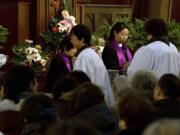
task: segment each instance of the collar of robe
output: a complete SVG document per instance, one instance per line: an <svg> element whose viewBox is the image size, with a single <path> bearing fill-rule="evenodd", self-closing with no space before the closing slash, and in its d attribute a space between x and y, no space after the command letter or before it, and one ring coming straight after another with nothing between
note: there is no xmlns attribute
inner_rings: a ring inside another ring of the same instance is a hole
<svg viewBox="0 0 180 135"><path fill-rule="evenodd" d="M77 56L81 53L84 49L89 48L89 45L85 45L81 47L78 51Z"/></svg>
<svg viewBox="0 0 180 135"><path fill-rule="evenodd" d="M156 41L160 41L163 42L169 46L170 44L170 42L167 36L160 36L158 37L154 37L148 42L151 43Z"/></svg>

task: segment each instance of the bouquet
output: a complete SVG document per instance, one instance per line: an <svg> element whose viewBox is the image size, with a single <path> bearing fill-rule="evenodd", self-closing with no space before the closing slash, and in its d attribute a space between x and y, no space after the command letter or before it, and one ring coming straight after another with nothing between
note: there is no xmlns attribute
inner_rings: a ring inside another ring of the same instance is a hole
<svg viewBox="0 0 180 135"><path fill-rule="evenodd" d="M47 31L40 33L40 35L44 41L48 46L49 49L51 50L55 50L59 48L60 43L65 36L68 32L68 27L64 24L66 23L61 23L59 19L57 18L52 17L49 22L49 26Z"/></svg>
<svg viewBox="0 0 180 135"><path fill-rule="evenodd" d="M46 69L47 62L49 58L49 55L47 49L46 51L42 51L42 49L40 45L35 45L34 47L33 42L34 41L26 39L24 42L20 42L13 46L12 49L14 54L13 61L15 64L18 63L22 63L32 67L35 71L45 71Z"/></svg>
<svg viewBox="0 0 180 135"><path fill-rule="evenodd" d="M55 50L59 48L60 43L65 36L67 34L71 31L72 27L76 25L75 21L75 17L74 16L70 16L68 11L67 10L63 10L62 13L63 19L61 19L57 17L51 17L50 21L49 19L48 29L47 31L40 33L40 35L43 39L45 42L46 43L47 43L51 50Z"/></svg>

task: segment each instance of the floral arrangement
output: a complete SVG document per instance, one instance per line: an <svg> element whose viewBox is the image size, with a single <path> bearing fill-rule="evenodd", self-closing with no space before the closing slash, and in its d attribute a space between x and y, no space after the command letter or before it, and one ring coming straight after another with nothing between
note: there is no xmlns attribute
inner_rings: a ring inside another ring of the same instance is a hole
<svg viewBox="0 0 180 135"><path fill-rule="evenodd" d="M63 10L62 13L63 19L61 19L57 17L51 17L49 21L48 28L48 30L44 32L40 33L40 35L43 39L46 44L47 44L51 51L52 50L57 50L59 47L61 41L65 36L67 34L71 31L71 28L75 25L76 25L75 21L75 17L74 16L70 16L68 11L67 10Z"/></svg>
<svg viewBox="0 0 180 135"><path fill-rule="evenodd" d="M59 23L57 22L59 22L59 18L53 17L49 20L48 29L48 30L44 32L40 33L40 37L41 36L43 40L47 45L50 50L55 50L59 48L59 45L62 39L63 39L67 32L67 30L66 26Z"/></svg>
<svg viewBox="0 0 180 135"><path fill-rule="evenodd" d="M46 69L47 62L49 58L49 56L48 51L42 51L42 50L41 46L37 44L38 45L35 45L34 47L33 42L34 41L26 39L24 42L19 42L18 44L14 45L12 49L15 56L13 58L13 62L16 63L22 63L32 67L35 71L45 71Z"/></svg>

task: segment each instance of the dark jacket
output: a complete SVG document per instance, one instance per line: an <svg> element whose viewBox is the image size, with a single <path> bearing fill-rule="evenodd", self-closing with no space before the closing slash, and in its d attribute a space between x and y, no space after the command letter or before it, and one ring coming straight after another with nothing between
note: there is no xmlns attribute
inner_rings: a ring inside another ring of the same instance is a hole
<svg viewBox="0 0 180 135"><path fill-rule="evenodd" d="M12 111L8 110L10 111L4 111L0 112L0 131L4 133L4 135L20 135L20 133L21 133L24 126L24 122L19 111Z"/></svg>
<svg viewBox="0 0 180 135"><path fill-rule="evenodd" d="M110 42L107 42L102 53L102 58L105 65L107 69L112 69L119 70L120 68L117 54L115 49L111 44Z"/></svg>
<svg viewBox="0 0 180 135"><path fill-rule="evenodd" d="M104 104L99 104L97 105L96 105L79 113L76 117L86 121L90 123L95 126L95 128L99 129L103 134L104 135L117 135L119 131L118 122L118 121L112 111Z"/></svg>
<svg viewBox="0 0 180 135"><path fill-rule="evenodd" d="M134 129L124 129L126 130L121 130L119 134L120 135L141 135L142 134L142 130Z"/></svg>
<svg viewBox="0 0 180 135"><path fill-rule="evenodd" d="M167 118L180 118L180 101L176 99L162 99L164 100L160 100L155 103L156 115L156 119Z"/></svg>
<svg viewBox="0 0 180 135"><path fill-rule="evenodd" d="M40 123L31 123L26 126L21 134L22 135L42 135L41 130L41 128Z"/></svg>

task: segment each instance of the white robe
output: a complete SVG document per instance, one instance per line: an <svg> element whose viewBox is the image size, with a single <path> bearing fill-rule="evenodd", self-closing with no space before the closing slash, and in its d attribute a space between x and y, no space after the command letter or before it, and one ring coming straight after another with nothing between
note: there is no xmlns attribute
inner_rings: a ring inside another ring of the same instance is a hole
<svg viewBox="0 0 180 135"><path fill-rule="evenodd" d="M159 78L164 74L168 73L172 73L178 76L179 76L180 70L180 57L178 53L177 49L171 42L169 46L163 42L159 41L156 41L151 43L146 46L141 47L135 54L130 66L129 67L127 72L128 76L129 76L133 75L136 71L144 69L146 70L150 70L156 73L157 77Z"/></svg>
<svg viewBox="0 0 180 135"><path fill-rule="evenodd" d="M81 70L85 72L91 80L92 82L93 83L101 87L105 96L105 100L108 106L113 106L115 102L111 86L109 78L108 73L103 63L103 62L96 52L92 49L91 48L87 48L83 50L82 51L78 56L74 64L74 70Z"/></svg>

